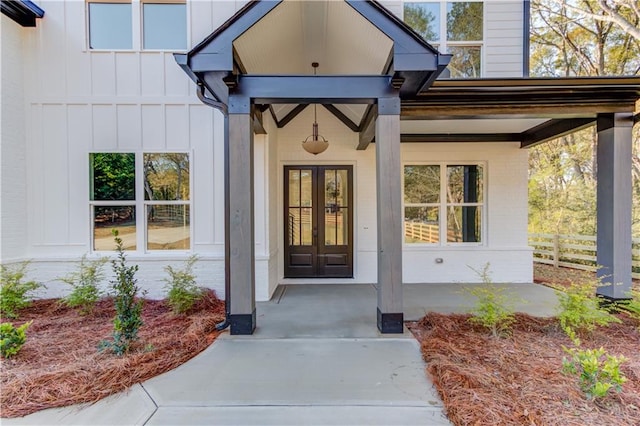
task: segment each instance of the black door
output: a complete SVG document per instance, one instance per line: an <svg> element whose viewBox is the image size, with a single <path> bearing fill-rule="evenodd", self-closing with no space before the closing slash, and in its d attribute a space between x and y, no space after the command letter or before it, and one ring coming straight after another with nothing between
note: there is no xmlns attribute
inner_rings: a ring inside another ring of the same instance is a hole
<svg viewBox="0 0 640 426"><path fill-rule="evenodd" d="M300 277L351 278L353 274L353 223L352 166L286 166L284 170L285 265L284 276L288 278Z"/></svg>

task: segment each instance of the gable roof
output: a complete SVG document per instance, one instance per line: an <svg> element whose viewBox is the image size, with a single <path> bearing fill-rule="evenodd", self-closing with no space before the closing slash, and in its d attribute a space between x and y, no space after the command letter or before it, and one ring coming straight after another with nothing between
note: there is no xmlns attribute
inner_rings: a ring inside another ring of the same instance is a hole
<svg viewBox="0 0 640 426"><path fill-rule="evenodd" d="M255 0L248 3L226 22L186 54L175 54L175 59L192 80L202 87L207 89L218 101L226 103L229 95L228 87L237 75L244 74L240 59L234 49L233 42L282 4L282 0ZM394 87L398 89L401 97L413 96L431 85L448 64L451 56L441 54L398 18L375 1L355 0L344 1L369 23L393 41L388 65L383 73L391 78Z"/></svg>

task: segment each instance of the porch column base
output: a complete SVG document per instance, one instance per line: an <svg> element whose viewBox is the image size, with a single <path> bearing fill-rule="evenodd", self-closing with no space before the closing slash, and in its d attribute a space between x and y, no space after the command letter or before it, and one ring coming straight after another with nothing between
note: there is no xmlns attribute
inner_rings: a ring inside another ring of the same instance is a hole
<svg viewBox="0 0 640 426"><path fill-rule="evenodd" d="M255 330L256 326L256 311L255 308L252 314L232 314L229 316L230 322L230 335L252 335Z"/></svg>
<svg viewBox="0 0 640 426"><path fill-rule="evenodd" d="M378 307L377 312L377 326L380 332L384 334L401 334L404 332L404 328L403 324L404 320L404 313L382 313Z"/></svg>

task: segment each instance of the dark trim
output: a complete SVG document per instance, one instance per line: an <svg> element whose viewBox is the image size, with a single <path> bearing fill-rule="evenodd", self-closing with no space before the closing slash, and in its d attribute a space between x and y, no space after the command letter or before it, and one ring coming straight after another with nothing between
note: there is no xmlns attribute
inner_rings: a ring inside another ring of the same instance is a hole
<svg viewBox="0 0 640 426"><path fill-rule="evenodd" d="M360 127L359 143L356 149L359 150L366 150L369 144L374 140L375 136L375 119L378 113L378 107L375 103L374 105L369 105L363 117L359 127Z"/></svg>
<svg viewBox="0 0 640 426"><path fill-rule="evenodd" d="M233 314L229 316L231 326L230 333L232 335L252 335L255 330L256 326L256 311L255 308L252 314Z"/></svg>
<svg viewBox="0 0 640 426"><path fill-rule="evenodd" d="M531 7L530 0L523 0L523 67L522 72L524 77L529 77L530 73L530 42L531 20Z"/></svg>
<svg viewBox="0 0 640 426"><path fill-rule="evenodd" d="M263 114L261 110L254 104L251 109L253 113L251 113L253 120L253 132L256 134L268 134L264 127L263 120Z"/></svg>
<svg viewBox="0 0 640 426"><path fill-rule="evenodd" d="M228 103L228 110L229 114L251 114L251 107L252 103L250 98L245 96L237 95L230 95Z"/></svg>
<svg viewBox="0 0 640 426"><path fill-rule="evenodd" d="M446 143L457 142L521 142L521 134L517 133L502 133L480 134L401 134L400 138L402 143L433 143L448 142Z"/></svg>
<svg viewBox="0 0 640 426"><path fill-rule="evenodd" d="M0 4L0 9L2 13L23 27L36 27L36 19L43 18L45 11L32 2L28 0L2 0Z"/></svg>
<svg viewBox="0 0 640 426"><path fill-rule="evenodd" d="M292 165L283 167L283 194L284 259L284 278L353 278L353 253L354 243L353 230L354 210L353 187L353 165ZM292 234L289 224L290 212L306 207L289 205L291 186L289 176L290 170L303 170L311 173L311 211L310 220L313 233L311 244L298 245L289 244ZM325 243L327 230L325 223L327 210L332 211L331 205L326 204L326 189L324 184L327 170L338 170L347 172L347 199L344 205L340 206L338 211L347 212L347 243L340 245L329 245ZM294 265L291 262L292 256L300 256L308 261ZM327 260L337 256L345 260L344 264L333 264Z"/></svg>
<svg viewBox="0 0 640 426"><path fill-rule="evenodd" d="M191 50L188 54L190 57L202 51L207 51L207 47L213 44L225 45L228 41L228 46L232 46L232 42L240 35L250 28L254 24L276 7L283 0L260 1L262 0L252 0L246 4L224 23ZM213 51L219 46L211 46ZM219 43L220 39L224 39L224 43Z"/></svg>
<svg viewBox="0 0 640 426"><path fill-rule="evenodd" d="M384 334L402 334L404 331L403 323L404 321L404 313L382 313L378 307L377 309L377 326L379 331Z"/></svg>
<svg viewBox="0 0 640 426"><path fill-rule="evenodd" d="M352 121L340 110L332 104L323 104L323 107L333 114L340 121L346 126L354 132L359 132L360 129L359 126Z"/></svg>
<svg viewBox="0 0 640 426"><path fill-rule="evenodd" d="M391 76L312 76L292 75L266 76L238 76L238 84L233 93L254 99L255 103L269 104L274 103L304 103L308 104L313 103L374 103L378 98L393 97L395 92L391 86Z"/></svg>
<svg viewBox="0 0 640 426"><path fill-rule="evenodd" d="M400 115L401 109L401 103L400 98L396 96L397 97L392 97L380 98L377 103L378 107L377 111L378 115Z"/></svg>
<svg viewBox="0 0 640 426"><path fill-rule="evenodd" d="M588 118L553 119L532 128L522 133L522 137L521 148L528 148L553 139L558 138L583 129L593 125L597 119Z"/></svg>
<svg viewBox="0 0 640 426"><path fill-rule="evenodd" d="M627 114L619 113L617 114L611 113L607 114L599 114L596 121L597 123L597 131L599 132L607 130L612 128L619 127L632 127L635 121L632 114Z"/></svg>
<svg viewBox="0 0 640 426"><path fill-rule="evenodd" d="M292 110L287 114L280 120L276 119L276 124L278 128L283 128L305 109L308 105L306 104L299 104ZM275 113L274 111L274 115L275 117Z"/></svg>

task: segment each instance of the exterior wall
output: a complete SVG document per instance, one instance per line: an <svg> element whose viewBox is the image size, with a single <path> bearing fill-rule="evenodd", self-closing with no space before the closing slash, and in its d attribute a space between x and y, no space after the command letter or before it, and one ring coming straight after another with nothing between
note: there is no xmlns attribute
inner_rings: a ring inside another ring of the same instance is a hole
<svg viewBox="0 0 640 426"><path fill-rule="evenodd" d="M0 174L0 260L4 262L25 257L26 251L27 229L26 214L27 210L26 189L26 173L25 120L23 68L22 62L23 37L26 32L38 31L34 28L25 29L2 14L0 23L1 33L1 83L0 87L1 101Z"/></svg>
<svg viewBox="0 0 640 426"><path fill-rule="evenodd" d="M491 278L495 282L532 282L533 275L532 250L528 245L527 232L528 208L527 176L528 166L528 152L519 148L519 143L462 143L458 144L403 144L402 157L403 162L419 163L444 162L483 162L486 168L485 175L487 192L485 198L485 223L483 242L481 246L454 245L442 247L421 247L405 243L403 254L403 277L405 283L437 282L479 282L480 278L473 270L481 270L486 263L490 263ZM443 263L436 263L437 258L442 259Z"/></svg>
<svg viewBox="0 0 640 426"><path fill-rule="evenodd" d="M46 18L39 21L37 29L22 29L2 15L3 71L3 112L12 112L3 116L2 175L2 263L31 259L30 276L48 285L48 290L42 296L56 296L65 291L55 280L73 269L81 256L90 251L89 156L90 152L161 152L186 151L190 153L191 170L192 250L200 259L195 268L200 284L216 289L220 295L224 294L224 220L223 115L200 103L195 94L195 86L175 63L171 51L93 51L87 49L85 1L46 1ZM219 1L211 2L188 2L189 38L191 45L199 42L244 5L244 1ZM163 297L164 266L168 264L179 266L188 255L184 253L158 252L148 253L140 251L128 253L128 260L139 265L139 284L149 291L149 297ZM21 94L23 69L25 89ZM20 54L10 55L11 48ZM15 58L23 62L10 63Z"/></svg>
<svg viewBox="0 0 640 426"><path fill-rule="evenodd" d="M62 296L68 289L55 280L71 271L82 255L90 251L89 158L90 152L190 152L191 168L192 251L200 256L195 269L200 284L213 288L224 296L224 120L222 114L202 104L195 95L195 87L175 63L170 51L92 51L87 49L85 1L45 1L46 16L35 29L23 29L2 15L2 127L1 246L0 262L32 260L29 277L45 283L48 289L41 296ZM312 108L308 108L282 130L265 114L267 134L255 137L256 279L258 301L270 298L279 282L302 282L283 279L283 166L287 164L349 164L354 165L354 280L321 280L326 283L337 282L371 283L376 281L375 150L355 151L359 138L320 106L318 110L321 133L331 141L330 149L317 158L301 150L300 141L311 132ZM526 241L526 152L504 144L431 144L427 145L402 145L404 159L431 161L465 158L487 162L489 178L487 244L480 248L405 249L405 282L437 282L475 279L475 275L464 264L478 268L487 261L491 262L495 281L531 281L531 254ZM243 1L188 1L189 45L198 43L247 2ZM139 265L138 281L151 297L163 297L164 265L179 266L188 253L138 251L128 253L128 260ZM515 2L487 2L486 22L514 19L521 23L521 3ZM402 1L383 2L395 13L402 14ZM491 50L492 34L486 28L485 51ZM437 257L445 259L443 264L430 263ZM416 265L434 265L427 272ZM523 62L515 56L506 62Z"/></svg>
<svg viewBox="0 0 640 426"><path fill-rule="evenodd" d="M490 263L491 277L495 282L532 282L532 249L528 246L527 233L528 204L527 183L528 157L526 151L519 148L518 143L476 143L434 144L402 144L402 163L471 162L483 162L486 166L487 192L485 202L485 222L483 242L481 246L459 245L433 247L405 244L403 250L403 282L408 283L479 282L480 278L472 269L481 270L486 263ZM359 135L350 131L322 107L318 107L318 119L320 133L331 142L329 149L317 157L307 153L300 146L302 138L310 133L313 120L313 108L308 108L278 133L279 154L278 177L279 188L283 187L283 169L284 165L349 164L354 166L354 279L283 279L283 209L278 210L279 272L279 283L346 283L376 283L377 257L375 161L375 146L370 146L366 151L355 151ZM278 193L278 205L283 206L282 189ZM436 263L435 258L441 258L444 263Z"/></svg>
<svg viewBox="0 0 640 426"><path fill-rule="evenodd" d="M489 0L484 3L485 22L484 37L484 70L483 77L488 78L513 77L520 77L524 76L523 63L523 39L524 25L523 21L524 5L522 0Z"/></svg>

